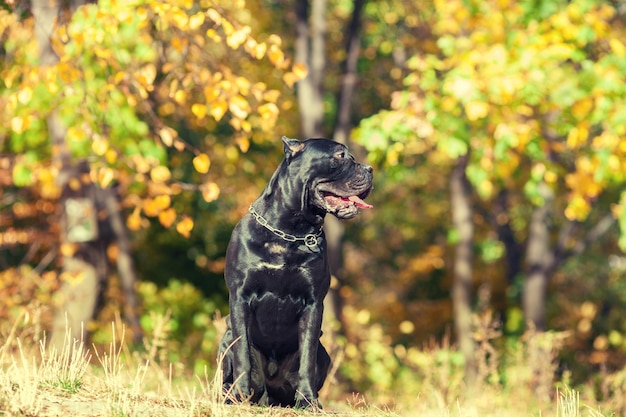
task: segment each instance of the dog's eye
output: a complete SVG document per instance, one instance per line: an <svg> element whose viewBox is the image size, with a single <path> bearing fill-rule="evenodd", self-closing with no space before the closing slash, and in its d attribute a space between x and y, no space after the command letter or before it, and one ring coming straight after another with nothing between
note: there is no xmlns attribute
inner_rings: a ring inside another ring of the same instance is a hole
<svg viewBox="0 0 626 417"><path fill-rule="evenodd" d="M348 153L344 150L340 151L335 154L335 157L339 159L343 159L346 158L347 154Z"/></svg>

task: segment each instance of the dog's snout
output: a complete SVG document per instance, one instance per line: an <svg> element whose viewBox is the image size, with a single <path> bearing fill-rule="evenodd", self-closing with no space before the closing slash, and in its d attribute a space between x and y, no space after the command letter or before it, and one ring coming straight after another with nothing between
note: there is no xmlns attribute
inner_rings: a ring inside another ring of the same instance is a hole
<svg viewBox="0 0 626 417"><path fill-rule="evenodd" d="M364 169L369 173L373 173L373 167L369 165L363 165L363 169Z"/></svg>

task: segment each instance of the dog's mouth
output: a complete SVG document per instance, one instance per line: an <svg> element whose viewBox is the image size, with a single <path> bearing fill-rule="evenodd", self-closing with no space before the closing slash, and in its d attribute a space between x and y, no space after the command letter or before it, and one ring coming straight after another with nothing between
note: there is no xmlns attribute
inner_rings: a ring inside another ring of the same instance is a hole
<svg viewBox="0 0 626 417"><path fill-rule="evenodd" d="M336 208L334 209L343 208L347 208L353 206L364 209L369 209L374 207L363 200L366 197L367 193L364 193L360 195L354 195L345 197L337 195L330 193L324 193L323 197L327 207Z"/></svg>
<svg viewBox="0 0 626 417"><path fill-rule="evenodd" d="M348 219L356 216L360 209L371 209L373 206L363 200L369 195L370 187L364 191L357 194L345 194L340 195L328 190L321 190L320 195L322 204L325 211L332 214L341 219Z"/></svg>

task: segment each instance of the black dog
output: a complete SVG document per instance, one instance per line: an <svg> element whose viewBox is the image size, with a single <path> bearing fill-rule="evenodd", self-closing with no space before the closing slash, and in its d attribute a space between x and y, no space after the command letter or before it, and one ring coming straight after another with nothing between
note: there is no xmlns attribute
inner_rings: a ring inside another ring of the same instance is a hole
<svg viewBox="0 0 626 417"><path fill-rule="evenodd" d="M285 157L264 191L233 231L226 255L225 278L230 294L228 328L221 342L219 352L222 362L224 391L233 397L264 405L318 407L317 397L327 375L330 359L320 340L324 298L329 290L330 274L322 225L327 212L343 220L357 216L359 208L372 208L362 200L370 193L372 186L372 167L357 163L345 145L326 139L310 139L303 141L283 137Z"/></svg>

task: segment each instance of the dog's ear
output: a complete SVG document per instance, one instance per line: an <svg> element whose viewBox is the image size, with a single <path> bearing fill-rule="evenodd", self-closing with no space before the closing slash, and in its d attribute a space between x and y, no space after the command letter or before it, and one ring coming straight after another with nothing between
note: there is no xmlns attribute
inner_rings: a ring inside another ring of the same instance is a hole
<svg viewBox="0 0 626 417"><path fill-rule="evenodd" d="M305 143L297 139L293 139L283 136L282 139L284 145L285 159L289 160L304 149Z"/></svg>

